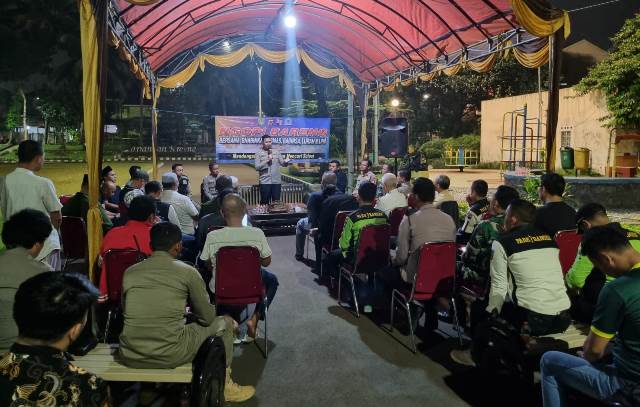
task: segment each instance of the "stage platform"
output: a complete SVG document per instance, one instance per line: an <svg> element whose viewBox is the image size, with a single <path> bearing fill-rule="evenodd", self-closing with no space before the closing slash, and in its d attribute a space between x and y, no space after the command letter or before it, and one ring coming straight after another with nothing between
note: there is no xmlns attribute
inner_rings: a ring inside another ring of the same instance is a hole
<svg viewBox="0 0 640 407"><path fill-rule="evenodd" d="M274 213L269 213L266 206L253 206L248 209L249 220L252 225L259 228L269 235L280 234L290 234L295 233L295 228L298 220L307 216L306 206L301 203L294 203L292 204L287 204L288 208L288 212Z"/></svg>

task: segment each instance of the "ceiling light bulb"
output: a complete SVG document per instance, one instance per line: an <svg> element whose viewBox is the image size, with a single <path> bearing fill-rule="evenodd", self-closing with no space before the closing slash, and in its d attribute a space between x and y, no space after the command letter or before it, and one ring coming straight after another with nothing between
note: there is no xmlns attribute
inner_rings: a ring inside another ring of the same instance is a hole
<svg viewBox="0 0 640 407"><path fill-rule="evenodd" d="M297 22L297 20L295 16L291 15L287 15L284 19L284 23L286 27L290 28L294 28L296 26Z"/></svg>
<svg viewBox="0 0 640 407"><path fill-rule="evenodd" d="M394 107L398 107L400 103L398 99L392 99L391 102L391 106Z"/></svg>

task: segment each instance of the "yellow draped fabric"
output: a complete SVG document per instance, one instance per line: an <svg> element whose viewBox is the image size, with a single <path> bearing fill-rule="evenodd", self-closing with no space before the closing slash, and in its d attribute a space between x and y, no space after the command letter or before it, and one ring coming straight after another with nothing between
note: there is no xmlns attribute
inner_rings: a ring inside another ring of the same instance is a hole
<svg viewBox="0 0 640 407"><path fill-rule="evenodd" d="M419 79L426 82L426 81L430 81L434 79L439 75L440 75L441 71L437 70L426 73L419 76Z"/></svg>
<svg viewBox="0 0 640 407"><path fill-rule="evenodd" d="M144 97L147 99L151 99L151 91L150 84L149 80L144 73L140 68L133 57L126 49L122 44L119 38L111 31L109 32L108 41L118 52L119 57L129 65L130 70L135 77L143 82L144 86Z"/></svg>
<svg viewBox="0 0 640 407"><path fill-rule="evenodd" d="M79 0L83 79L83 113L87 168L89 176L89 210L87 215L88 231L89 273L92 280L93 276L94 264L99 253L102 242L102 220L98 205L100 164L101 116L101 102L99 86L99 70L100 58L97 23L94 15L91 0Z"/></svg>
<svg viewBox="0 0 640 407"><path fill-rule="evenodd" d="M151 118L152 122L152 135L151 139L152 145L152 176L154 180L159 180L158 168L157 151L157 134L158 116L156 108L157 108L157 103L160 93L160 88L157 86L153 93L153 101Z"/></svg>
<svg viewBox="0 0 640 407"><path fill-rule="evenodd" d="M535 68L540 67L544 65L548 62L549 56L549 42L539 50L535 52L531 53L526 53L522 51L517 48L513 48L513 52L514 56L519 63L524 66L528 68Z"/></svg>
<svg viewBox="0 0 640 407"><path fill-rule="evenodd" d="M545 37L551 35L563 27L564 31L565 40L570 34L570 20L567 11L562 10L546 10L551 14L558 15L547 20L534 12L528 3L534 3L536 0L511 0L513 10L519 23L531 34L538 37Z"/></svg>
<svg viewBox="0 0 640 407"><path fill-rule="evenodd" d="M464 61L461 62L455 65L442 69L445 75L450 76L456 75L457 74L463 69L464 65Z"/></svg>
<svg viewBox="0 0 640 407"><path fill-rule="evenodd" d="M228 68L237 65L249 57L253 58L254 55L270 63L284 63L292 58L296 58L298 62L303 62L311 72L317 76L324 78L338 78L339 83L350 93L355 94L355 88L353 82L342 69L327 68L315 61L306 51L301 48L279 51L268 50L252 42L233 52L222 55L214 55L210 54L197 56L188 66L181 71L169 77L160 80L159 85L165 88L173 88L181 86L187 82L194 76L199 68L202 72L205 68L205 62L211 65L219 67Z"/></svg>
<svg viewBox="0 0 640 407"><path fill-rule="evenodd" d="M496 63L498 58L498 54L494 52L486 58L482 60L478 61L467 61L466 66L470 69L476 72L483 73L490 71Z"/></svg>

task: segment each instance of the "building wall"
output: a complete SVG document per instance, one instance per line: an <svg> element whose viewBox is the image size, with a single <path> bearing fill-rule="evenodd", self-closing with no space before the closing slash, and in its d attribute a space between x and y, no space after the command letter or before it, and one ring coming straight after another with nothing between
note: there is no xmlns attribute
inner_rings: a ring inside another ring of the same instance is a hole
<svg viewBox="0 0 640 407"><path fill-rule="evenodd" d="M556 131L557 143L557 155L556 166L560 168L559 152L561 145L561 131L571 131L569 147L575 148L587 148L591 150L591 163L593 169L601 174L605 174L608 156L610 131L600 119L608 114L604 97L600 92L594 92L579 96L573 88L565 88L560 90L560 96L558 122ZM522 108L527 104L528 118L537 118L539 98L537 93L484 101L482 102L481 133L481 162L503 161L501 149L509 144L510 116L503 116L507 113ZM547 92L543 92L541 96L542 102L542 122L540 147L544 148L544 141L546 117ZM537 134L537 125L531 121L528 125L532 130L533 134ZM521 150L521 143L516 146ZM629 149L633 146L623 146ZM516 157L521 157L520 151Z"/></svg>

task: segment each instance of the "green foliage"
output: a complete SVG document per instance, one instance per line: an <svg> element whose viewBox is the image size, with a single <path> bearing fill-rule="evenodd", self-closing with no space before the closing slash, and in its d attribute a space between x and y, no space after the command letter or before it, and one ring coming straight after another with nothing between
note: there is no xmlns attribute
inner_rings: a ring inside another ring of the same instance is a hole
<svg viewBox="0 0 640 407"><path fill-rule="evenodd" d="M458 203L459 213L459 217L460 219L464 219L469 209L469 203L465 200L464 200L456 202Z"/></svg>
<svg viewBox="0 0 640 407"><path fill-rule="evenodd" d="M581 92L586 93L593 90L600 90L605 94L608 108L610 114L604 118L610 127L633 128L640 128L640 13L633 18L627 20L621 29L612 39L614 46L608 57L591 69L587 76L583 78L577 87Z"/></svg>
<svg viewBox="0 0 640 407"><path fill-rule="evenodd" d="M540 205L541 203L538 192L540 186L540 182L541 182L539 177L527 177L523 182L523 195L520 197L537 205Z"/></svg>
<svg viewBox="0 0 640 407"><path fill-rule="evenodd" d="M633 224L625 223L621 222L621 226L626 229L629 230L639 233L640 233L640 224Z"/></svg>
<svg viewBox="0 0 640 407"><path fill-rule="evenodd" d="M20 96L16 94L11 100L4 123L6 130L11 131L16 128L22 126L22 102Z"/></svg>
<svg viewBox="0 0 640 407"><path fill-rule="evenodd" d="M458 147L461 146L465 149L479 150L480 146L480 135L467 134L459 137L442 139L437 139L425 142L419 149L423 154L429 164L436 168L444 168L444 152L450 149L457 151Z"/></svg>

